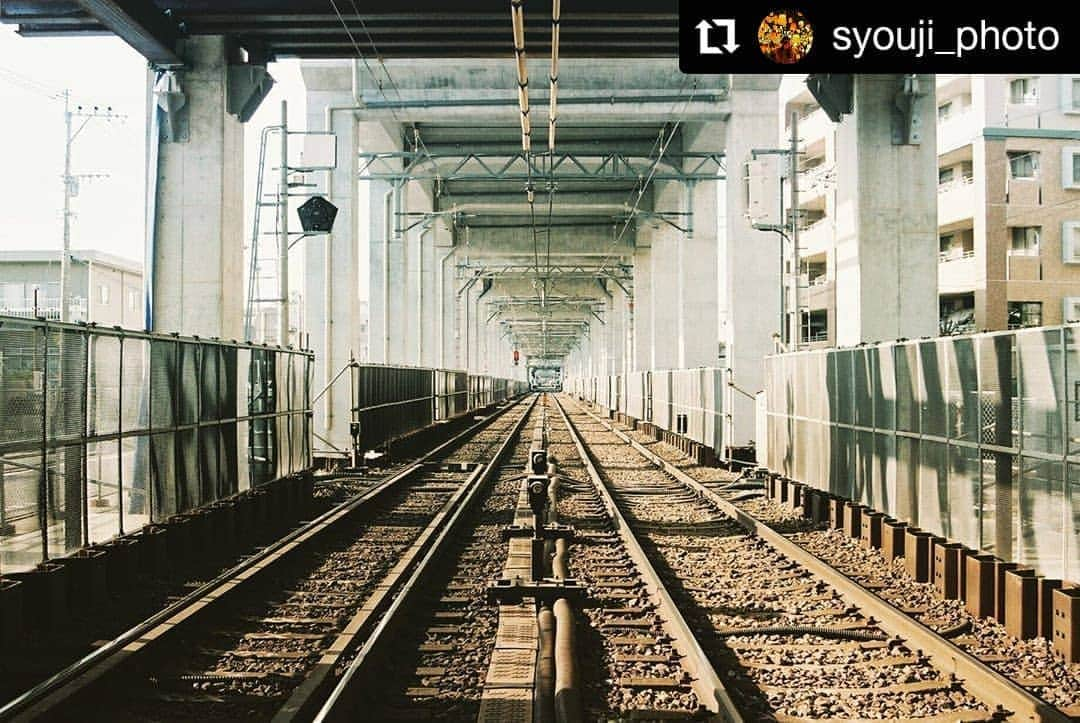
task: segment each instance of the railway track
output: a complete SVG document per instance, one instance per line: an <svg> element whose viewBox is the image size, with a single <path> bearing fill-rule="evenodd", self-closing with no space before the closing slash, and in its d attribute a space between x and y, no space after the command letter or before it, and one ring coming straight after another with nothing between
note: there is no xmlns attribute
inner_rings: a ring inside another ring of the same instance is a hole
<svg viewBox="0 0 1080 723"><path fill-rule="evenodd" d="M220 720L246 718L281 721L311 716L327 693L338 665L360 645L399 592L408 587L445 541L447 531L489 476L487 464L496 460L527 416L533 402L527 400L442 445L420 462L412 463L382 481L359 480L341 487L364 490L245 561L162 613L105 646L105 652L83 660L0 710L0 718L20 720Z"/></svg>
<svg viewBox="0 0 1080 723"><path fill-rule="evenodd" d="M549 448L564 478L559 480L558 519L576 529L575 541L568 554L570 573L588 589L588 603L583 606L579 629L582 700L587 720L632 719L692 719L715 714L731 720L734 710L717 673L703 653L693 633L659 573L635 539L617 503L596 483L598 471L582 446L576 432L567 426L567 418L556 414L549 432ZM598 424L581 421L593 443L590 449L607 454L616 443ZM632 476L647 471L637 465L621 470Z"/></svg>
<svg viewBox="0 0 1080 723"><path fill-rule="evenodd" d="M448 543L433 561L432 572L399 598L394 608L357 654L315 720L430 720L475 721L480 710L485 678L491 658L499 623L498 609L486 600L486 589L502 568L508 554L501 530L513 521L515 505L530 445L528 437L520 434L506 440L507 446L485 485L478 489L474 503L449 532ZM529 429L542 414L544 399L540 397L519 429Z"/></svg>
<svg viewBox="0 0 1080 723"><path fill-rule="evenodd" d="M638 443L632 447L625 433L565 399L568 415L596 464L597 475L663 579L710 661L723 673L724 684L744 719L789 721L830 720L1069 720L1067 716L943 638L872 595L717 492L725 486L714 476L703 484ZM756 504L735 493L743 507L754 508Z"/></svg>

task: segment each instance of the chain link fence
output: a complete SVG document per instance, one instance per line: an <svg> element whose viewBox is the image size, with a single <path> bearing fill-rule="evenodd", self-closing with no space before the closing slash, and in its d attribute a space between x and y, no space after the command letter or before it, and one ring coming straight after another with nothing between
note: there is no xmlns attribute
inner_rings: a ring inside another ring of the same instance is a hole
<svg viewBox="0 0 1080 723"><path fill-rule="evenodd" d="M1080 326L1067 326L969 335L778 355L766 359L767 457L769 468L814 486L859 501L925 529L1002 557L1035 567L1047 576L1080 579Z"/></svg>
<svg viewBox="0 0 1080 723"><path fill-rule="evenodd" d="M209 503L310 466L310 368L313 356L308 352L36 320L0 317L0 554L0 572L26 570L43 561Z"/></svg>

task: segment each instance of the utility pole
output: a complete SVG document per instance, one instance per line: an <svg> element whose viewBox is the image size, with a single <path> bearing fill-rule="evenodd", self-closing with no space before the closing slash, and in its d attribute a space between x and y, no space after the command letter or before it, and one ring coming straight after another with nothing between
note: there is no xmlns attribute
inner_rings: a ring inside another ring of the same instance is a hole
<svg viewBox="0 0 1080 723"><path fill-rule="evenodd" d="M792 316L790 326L790 348L797 351L800 345L801 336L800 332L801 322L800 284L799 222L798 144L799 140L798 129L799 116L797 111L792 111L790 123L790 148L789 152L790 172L791 219L792 271L793 287Z"/></svg>
<svg viewBox="0 0 1080 723"><path fill-rule="evenodd" d="M280 346L287 346L289 342L290 313L289 292L289 186L287 108L287 101L281 100L281 117L280 150L281 154L279 188L279 262L278 266L280 299L281 300L278 339Z"/></svg>
<svg viewBox="0 0 1080 723"><path fill-rule="evenodd" d="M60 320L65 322L70 321L70 313L68 301L69 267L71 244L71 199L78 194L79 179L89 180L107 178L108 174L91 173L73 175L71 171L72 147L76 138L91 119L100 118L108 120L117 119L123 117L114 113L110 105L104 109L97 106L87 109L80 105L72 109L70 89L65 89L63 93L65 121L65 153L63 181L64 189L63 224L63 244L60 262ZM72 132L73 118L83 118L83 122Z"/></svg>

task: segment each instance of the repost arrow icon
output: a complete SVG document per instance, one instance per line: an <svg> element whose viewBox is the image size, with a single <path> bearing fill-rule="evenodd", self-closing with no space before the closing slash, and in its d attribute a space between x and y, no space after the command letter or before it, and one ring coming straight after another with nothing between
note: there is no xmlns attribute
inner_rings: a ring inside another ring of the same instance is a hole
<svg viewBox="0 0 1080 723"><path fill-rule="evenodd" d="M695 26L699 35L699 54L705 55L732 53L740 46L735 42L735 19L714 19L710 22L703 19ZM709 33L713 27L725 29L725 41L722 46L718 47L709 44Z"/></svg>
<svg viewBox="0 0 1080 723"><path fill-rule="evenodd" d="M739 46L735 41L735 19L730 18L728 19L713 19L712 22L715 26L726 30L726 41L723 45L724 50L729 54L733 53Z"/></svg>
<svg viewBox="0 0 1080 723"><path fill-rule="evenodd" d="M712 26L708 21L703 19L695 26L698 31L699 37L699 54L703 55L712 54L722 54L723 50L721 48L710 46L708 36Z"/></svg>

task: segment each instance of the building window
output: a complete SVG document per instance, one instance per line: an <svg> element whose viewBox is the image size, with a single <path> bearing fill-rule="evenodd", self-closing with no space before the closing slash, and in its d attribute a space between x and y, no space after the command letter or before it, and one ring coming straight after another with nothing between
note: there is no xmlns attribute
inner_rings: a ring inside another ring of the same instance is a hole
<svg viewBox="0 0 1080 723"><path fill-rule="evenodd" d="M110 287L107 285L99 285L99 303L102 305L108 305L110 302Z"/></svg>
<svg viewBox="0 0 1080 723"><path fill-rule="evenodd" d="M1015 104L1026 104L1033 105L1037 103L1038 99L1038 77L1016 78L1010 82L1010 103Z"/></svg>
<svg viewBox="0 0 1080 723"><path fill-rule="evenodd" d="M954 180L955 174L955 170L952 166L947 168L939 169L939 185L944 185Z"/></svg>
<svg viewBox="0 0 1080 723"><path fill-rule="evenodd" d="M1038 152L1030 151L1011 151L1007 153L1009 164L1011 177L1018 179L1022 178L1029 179L1036 178L1038 174L1039 162L1039 156Z"/></svg>
<svg viewBox="0 0 1080 723"><path fill-rule="evenodd" d="M1062 183L1064 188L1069 189L1080 189L1080 146L1070 146L1062 149Z"/></svg>
<svg viewBox="0 0 1080 723"><path fill-rule="evenodd" d="M938 106L937 113L939 121L943 121L951 117L953 110L953 101L948 101Z"/></svg>
<svg viewBox="0 0 1080 723"><path fill-rule="evenodd" d="M1064 263L1080 263L1080 221L1065 221L1062 226L1062 257Z"/></svg>
<svg viewBox="0 0 1080 723"><path fill-rule="evenodd" d="M1016 301L1010 301L1008 304L1008 329L1015 329L1042 326L1042 302Z"/></svg>
<svg viewBox="0 0 1080 723"><path fill-rule="evenodd" d="M1064 323L1071 323L1080 322L1080 297L1065 297L1063 300L1063 319Z"/></svg>
<svg viewBox="0 0 1080 723"><path fill-rule="evenodd" d="M1075 111L1080 111L1080 78L1071 78L1071 109Z"/></svg>
<svg viewBox="0 0 1080 723"><path fill-rule="evenodd" d="M128 306L131 311L137 311L139 302L139 296L138 292L134 291L128 291Z"/></svg>
<svg viewBox="0 0 1080 723"><path fill-rule="evenodd" d="M824 309L802 312L802 342L805 343L828 341L828 312Z"/></svg>
<svg viewBox="0 0 1080 723"><path fill-rule="evenodd" d="M1035 256L1039 256L1039 246L1041 231L1041 227L1011 227L1011 240L1010 255Z"/></svg>

